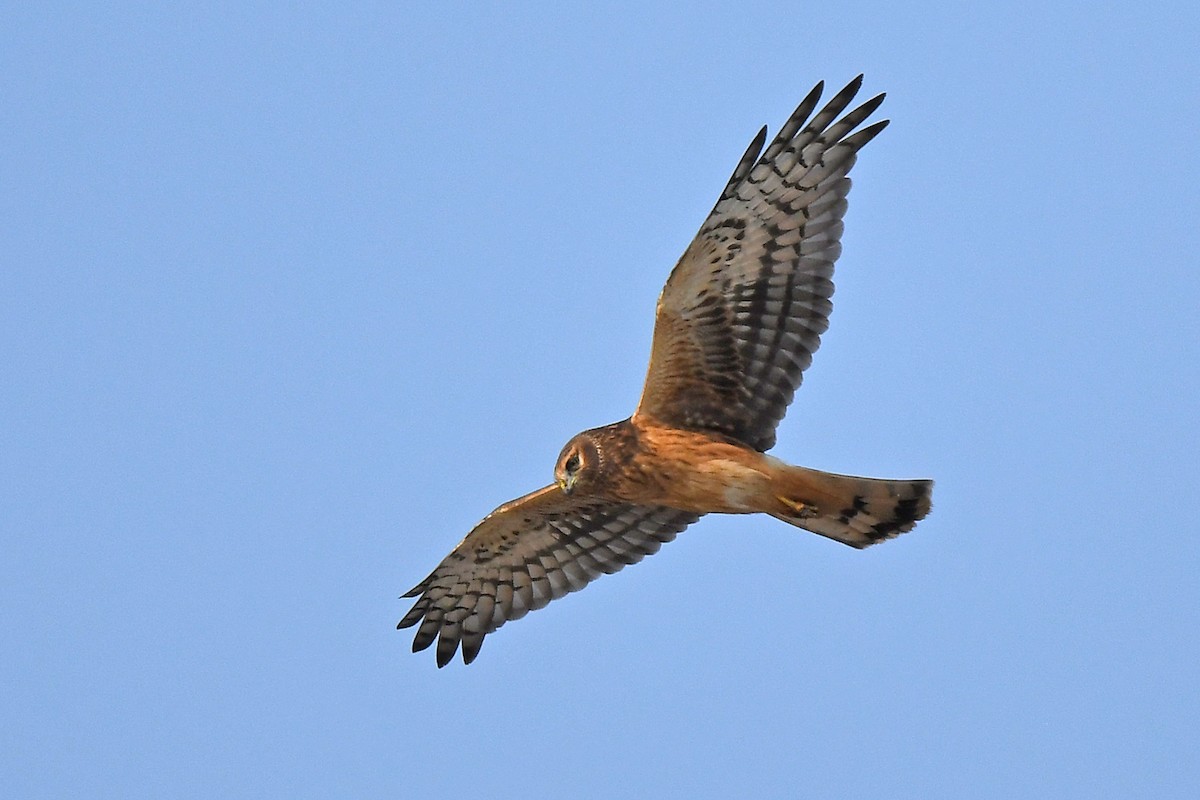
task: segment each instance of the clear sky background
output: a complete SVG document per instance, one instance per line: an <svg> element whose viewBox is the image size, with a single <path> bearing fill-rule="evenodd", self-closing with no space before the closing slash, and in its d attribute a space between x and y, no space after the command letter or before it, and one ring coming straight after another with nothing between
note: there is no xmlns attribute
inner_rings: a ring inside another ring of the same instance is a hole
<svg viewBox="0 0 1200 800"><path fill-rule="evenodd" d="M1200 390L1200 56L1200 12L1194 3L724 3L440 8L394 3L295 8L244 2L219 4L10 4L0 25L0 688L0 784L6 797L651 797L1002 798L1195 797L1200 780L1200 550L1197 407ZM893 123L856 164L831 328L779 434L778 457L831 471L938 480L932 516L902 539L860 553L767 518L706 518L656 555L495 633L474 665L436 669L431 651L412 656L400 599L493 506L549 482L556 452L574 432L628 416L641 390L657 292L760 124L775 130L817 79L838 87L861 71Z"/></svg>

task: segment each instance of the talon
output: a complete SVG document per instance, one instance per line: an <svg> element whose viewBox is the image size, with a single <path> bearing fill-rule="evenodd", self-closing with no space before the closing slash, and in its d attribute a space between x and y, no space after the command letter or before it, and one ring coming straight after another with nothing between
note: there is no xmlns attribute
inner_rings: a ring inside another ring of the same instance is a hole
<svg viewBox="0 0 1200 800"><path fill-rule="evenodd" d="M777 499L787 507L793 516L801 519L810 518L818 515L819 512L816 506L802 501L793 500L779 495Z"/></svg>

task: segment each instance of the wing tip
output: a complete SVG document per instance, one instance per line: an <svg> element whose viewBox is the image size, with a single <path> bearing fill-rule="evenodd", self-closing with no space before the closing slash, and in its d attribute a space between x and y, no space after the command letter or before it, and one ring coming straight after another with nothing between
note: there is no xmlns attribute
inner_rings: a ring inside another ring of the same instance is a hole
<svg viewBox="0 0 1200 800"><path fill-rule="evenodd" d="M453 641L451 645L443 647L441 643L444 638L439 641L439 646L436 652L436 664L439 669L443 668L451 662L458 649L458 645L457 641Z"/></svg>
<svg viewBox="0 0 1200 800"><path fill-rule="evenodd" d="M861 73L844 86L831 100L829 105L833 106L840 103L844 106L860 89L864 79L864 74Z"/></svg>
<svg viewBox="0 0 1200 800"><path fill-rule="evenodd" d="M465 665L469 665L475 660L479 653L483 642L484 636L480 635L464 639L462 643L462 658Z"/></svg>
<svg viewBox="0 0 1200 800"><path fill-rule="evenodd" d="M875 122L860 130L842 141L842 144L851 148L856 152L862 148L882 132L890 123L891 119L884 119Z"/></svg>

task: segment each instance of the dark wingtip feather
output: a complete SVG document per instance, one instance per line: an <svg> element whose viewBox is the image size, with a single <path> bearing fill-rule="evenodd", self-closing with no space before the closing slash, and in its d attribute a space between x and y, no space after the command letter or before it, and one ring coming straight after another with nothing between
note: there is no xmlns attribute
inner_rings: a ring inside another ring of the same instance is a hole
<svg viewBox="0 0 1200 800"><path fill-rule="evenodd" d="M470 665L477 656L481 648L484 637L483 635L469 635L462 640L462 652L464 664Z"/></svg>
<svg viewBox="0 0 1200 800"><path fill-rule="evenodd" d="M862 85L864 78L864 74L860 73L842 88L831 100L831 104L843 99L848 100L857 94Z"/></svg>
<svg viewBox="0 0 1200 800"><path fill-rule="evenodd" d="M856 151L860 149L868 143L887 127L890 122L888 118L874 123L843 140L841 144Z"/></svg>
<svg viewBox="0 0 1200 800"><path fill-rule="evenodd" d="M767 127L764 125L753 139L736 166L717 203L733 194L737 187L749 173L757 161L766 139Z"/></svg>
<svg viewBox="0 0 1200 800"><path fill-rule="evenodd" d="M798 110L809 106L809 111L802 116L806 117L817 104L825 89L825 80L819 80L796 108ZM801 116L794 112L793 116Z"/></svg>
<svg viewBox="0 0 1200 800"><path fill-rule="evenodd" d="M806 119L815 108L821 97L825 88L825 80L819 80L799 104L789 119Z"/></svg>
<svg viewBox="0 0 1200 800"><path fill-rule="evenodd" d="M843 123L851 127L856 126L864 120L880 106L886 97L886 93L881 93L866 101L844 117Z"/></svg>
<svg viewBox="0 0 1200 800"><path fill-rule="evenodd" d="M436 609L432 609L427 615L422 623L418 628L414 637L413 648L413 652L417 652L425 649L430 646L437 637L441 628L441 621L440 614Z"/></svg>
<svg viewBox="0 0 1200 800"><path fill-rule="evenodd" d="M853 98L861 87L863 75L857 77L839 91L827 104L819 116L835 117L843 111Z"/></svg>
<svg viewBox="0 0 1200 800"><path fill-rule="evenodd" d="M446 666L453 658L458 648L458 640L445 634L443 630L443 635L439 637L436 653L436 658L438 669Z"/></svg>
<svg viewBox="0 0 1200 800"><path fill-rule="evenodd" d="M739 181L745 177L757 161L765 143L768 130L767 125L763 125L753 139L740 160L734 174L736 181L731 180L731 184Z"/></svg>
<svg viewBox="0 0 1200 800"><path fill-rule="evenodd" d="M824 91L824 80L818 82L799 104L778 132L761 159L768 163L774 160L800 129L815 109Z"/></svg>
<svg viewBox="0 0 1200 800"><path fill-rule="evenodd" d="M429 607L428 600L422 599L413 605L397 624L397 629L401 629L410 627L420 621L425 615Z"/></svg>
<svg viewBox="0 0 1200 800"><path fill-rule="evenodd" d="M409 598L416 597L427 589L433 580L436 570L434 573L430 573L427 577L407 592L400 596L402 598Z"/></svg>

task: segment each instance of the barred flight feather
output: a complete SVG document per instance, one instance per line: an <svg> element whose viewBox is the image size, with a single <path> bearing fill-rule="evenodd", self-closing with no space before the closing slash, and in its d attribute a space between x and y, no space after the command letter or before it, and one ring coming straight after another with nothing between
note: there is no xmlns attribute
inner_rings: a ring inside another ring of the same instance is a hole
<svg viewBox="0 0 1200 800"><path fill-rule="evenodd" d="M436 656L439 667L451 661L461 642L463 661L469 663L477 656L485 636L503 625L587 585L602 574L612 573L654 552L699 517L695 514L661 507L609 503L593 499L580 501L569 498L553 485L500 507L477 525L428 577L404 596L418 598L412 609L398 622L399 629L419 624L412 647L415 653L437 642ZM525 526L515 538L508 534L515 519L521 519Z"/></svg>
<svg viewBox="0 0 1200 800"><path fill-rule="evenodd" d="M823 86L819 85L807 96L753 166L746 166L764 137L756 137L697 236L672 273L660 298L648 379L637 413L660 423L727 435L763 452L774 444L776 430L828 325L834 261L838 258L851 169L858 150L883 129L885 120L855 131L884 100L880 94L840 117L861 86L861 75L837 94L813 117ZM696 299L702 297L711 304L701 307Z"/></svg>

